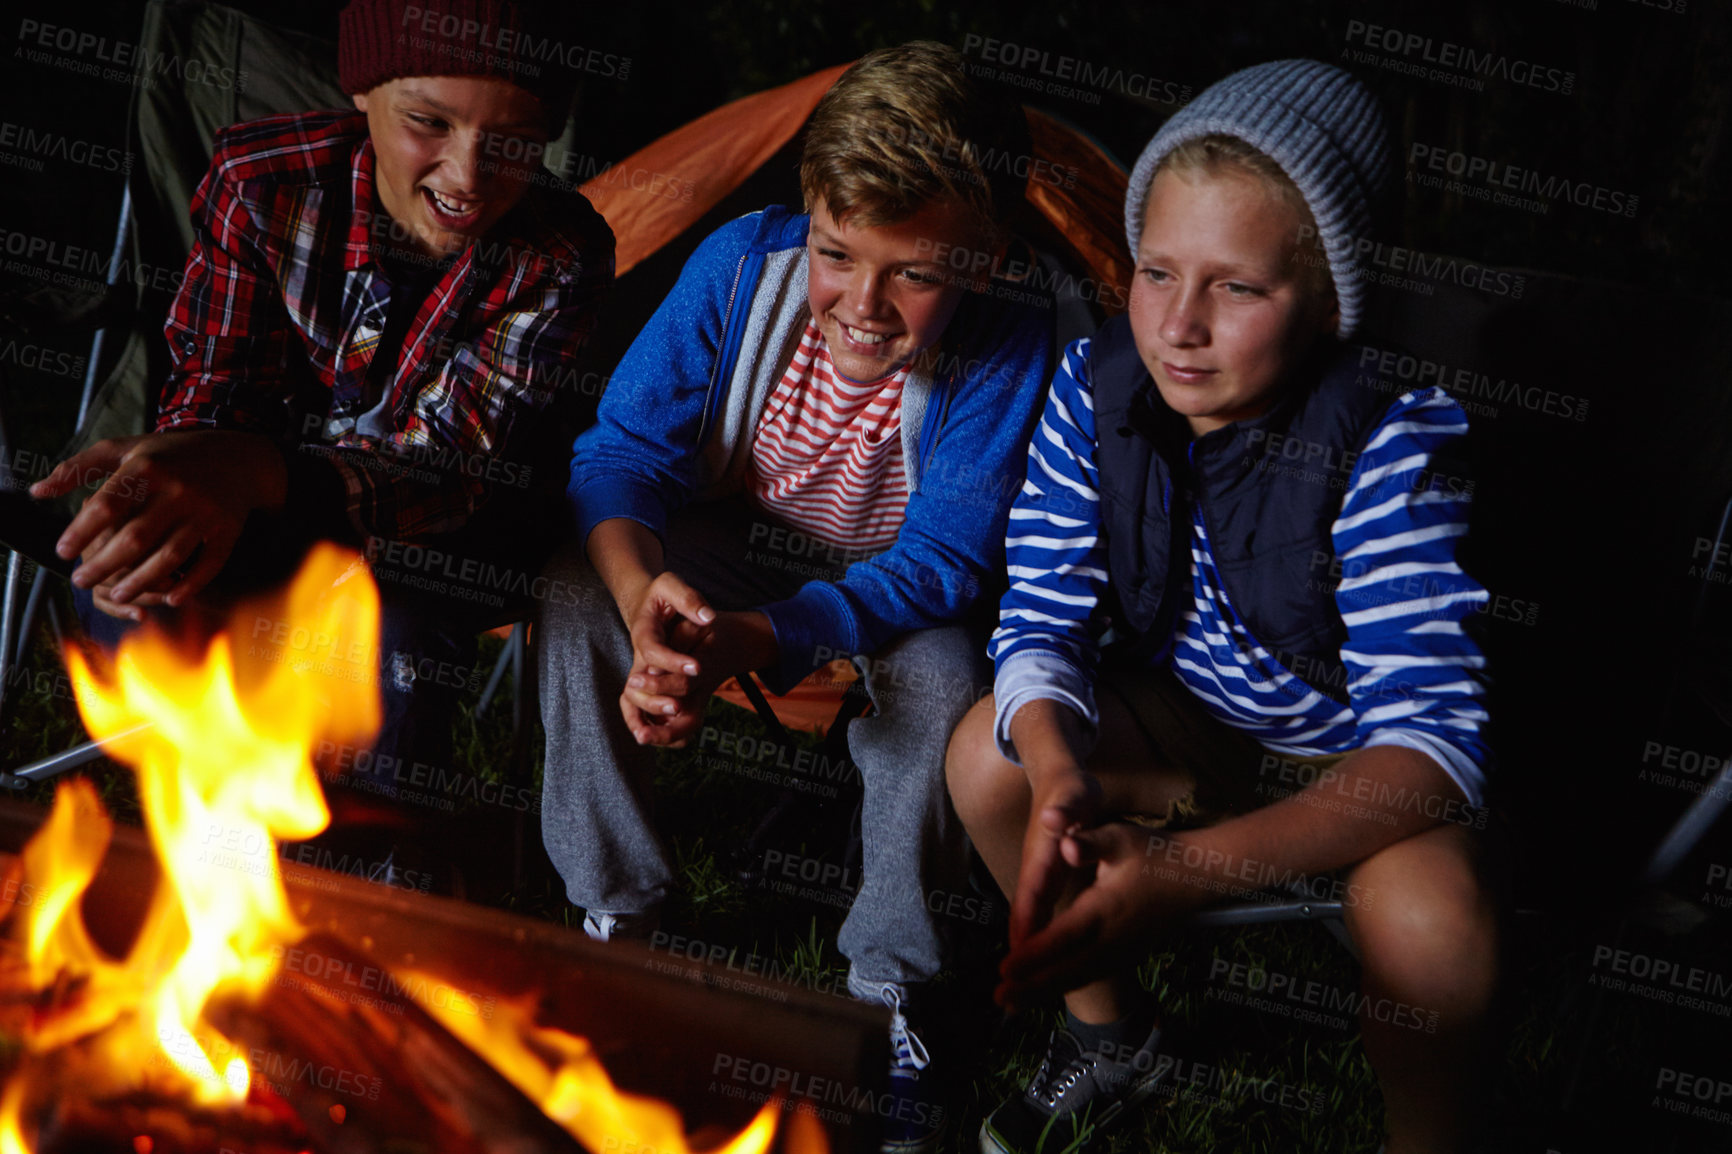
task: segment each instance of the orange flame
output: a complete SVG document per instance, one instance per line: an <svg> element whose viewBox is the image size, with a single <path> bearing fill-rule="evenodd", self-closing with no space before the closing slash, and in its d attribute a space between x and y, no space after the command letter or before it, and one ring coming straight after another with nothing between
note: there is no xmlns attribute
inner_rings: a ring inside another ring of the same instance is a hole
<svg viewBox="0 0 1732 1154"><path fill-rule="evenodd" d="M305 933L291 913L277 864L276 841L314 837L330 820L311 759L319 741L366 742L380 724L374 656L379 597L364 563L352 553L321 544L283 597L242 610L197 661L188 662L165 637L143 630L124 640L109 670L99 674L73 649L65 655L85 724L114 757L135 766L145 822L165 875L126 960L116 962L90 941L79 907L108 846L113 827L93 787L81 778L60 785L50 817L23 853L24 895L12 928L26 955L25 981L32 992L76 990L26 1030L24 1059L0 1094L0 1154L30 1154L23 1121L33 1097L51 1093L56 1053L75 1041L87 1044L103 1085L80 1087L94 1094L118 1094L144 1086L146 1066L168 1069L180 1092L207 1108L239 1104L248 1094L252 1075L238 1055L219 1071L194 1033L205 1035L217 1054L240 1049L202 1020L204 1005L217 991L257 997L274 977L278 958ZM424 1007L589 1149L635 1149L691 1154L678 1113L670 1104L617 1091L586 1039L534 1024L533 998L485 1018L426 1001ZM780 1100L771 1100L739 1135L710 1154L764 1154L774 1139ZM795 1115L787 1147L798 1154L828 1154L817 1120Z"/></svg>
<svg viewBox="0 0 1732 1154"><path fill-rule="evenodd" d="M93 738L110 740L111 755L134 766L147 827L165 875L125 962L108 958L90 942L78 908L107 846L111 825L88 781L62 783L50 818L22 856L28 892L40 896L23 908L15 931L24 943L31 990L77 984L81 993L30 1029L25 1043L31 1055L46 1055L82 1038L111 1059L100 1066L116 1092L145 1082L141 1067L164 1066L180 1072L184 1092L204 1106L244 1101L251 1079L243 1059L233 1057L220 1072L192 1034L212 993L232 988L257 996L272 978L281 950L304 934L289 909L274 850L277 838L304 839L321 831L330 820L310 757L318 739L366 741L380 724L377 693L355 691L374 677L370 668L317 659L318 645L303 646L316 658L274 661L280 650L248 651L237 666L233 631L214 639L200 661L187 662L168 639L146 629L124 639L109 670L99 675L76 649L65 654L81 713ZM253 621L289 623L312 639L377 636L378 594L354 554L321 544L285 595L250 607ZM27 1062L0 1100L0 1153L25 1152L20 1119L32 1071Z"/></svg>
<svg viewBox="0 0 1732 1154"><path fill-rule="evenodd" d="M621 1149L655 1151L661 1154L692 1154L679 1113L666 1102L617 1090L587 1039L534 1023L534 996L517 1001L500 1001L489 1016L467 1013L453 1001L421 998L422 1007L474 1051L483 1055L526 1096L590 1150ZM709 1154L764 1154L774 1139L779 1098L767 1101L744 1131ZM439 983L424 975L404 975L425 979L408 983L410 990L438 989ZM825 1154L824 1147L805 1146L808 1154Z"/></svg>

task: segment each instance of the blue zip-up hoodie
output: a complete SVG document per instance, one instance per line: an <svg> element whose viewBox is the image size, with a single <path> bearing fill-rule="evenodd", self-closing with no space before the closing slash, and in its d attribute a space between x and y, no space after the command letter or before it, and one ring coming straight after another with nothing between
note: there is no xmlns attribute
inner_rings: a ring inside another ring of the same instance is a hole
<svg viewBox="0 0 1732 1154"><path fill-rule="evenodd" d="M758 607L770 618L782 657L769 679L773 690L785 691L828 657L874 652L903 633L952 622L963 614L1002 567L1008 509L1022 481L1028 442L1053 369L1053 320L1049 309L997 300L990 293L965 296L938 346L918 356L903 387L901 430L909 493L904 522L891 548L849 566L841 581L811 581L790 599ZM772 207L728 223L706 238L616 369L600 404L597 423L576 440L568 489L581 541L604 519L630 517L662 537L668 515L690 501L716 499L746 490L752 439L765 400L789 364L810 315L807 290L807 216Z"/></svg>

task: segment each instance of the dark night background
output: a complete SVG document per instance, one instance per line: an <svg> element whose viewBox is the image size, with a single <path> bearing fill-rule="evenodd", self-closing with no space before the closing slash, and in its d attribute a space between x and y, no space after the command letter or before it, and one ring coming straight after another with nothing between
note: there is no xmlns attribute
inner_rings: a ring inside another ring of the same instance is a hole
<svg viewBox="0 0 1732 1154"><path fill-rule="evenodd" d="M590 78L581 96L583 144L595 157L616 158L720 103L853 58L869 48L921 36L963 46L970 33L1200 89L1235 68L1286 55L1339 60L1349 20L1360 20L1575 72L1574 91L1566 96L1493 79L1483 92L1465 91L1366 67L1353 68L1380 94L1402 141L1422 140L1637 194L1642 204L1634 220L1563 207L1539 217L1436 195L1409 198L1403 239L1418 248L1473 256L1489 264L1535 268L1650 287L1716 292L1731 230L1725 210L1732 114L1732 11L1713 0L1600 0L1591 8L1548 0L1431 4L1412 0L1114 4L881 3L862 7L762 1L712 6L649 3L591 6L592 46L633 60L628 79ZM126 87L72 77L17 59L1 82L10 115L121 144ZM4 181L6 218L52 221L71 239L101 237L109 227L113 182L61 179ZM1107 90L1098 106L1054 97L1041 105L1085 128L1127 164L1174 107ZM120 36L136 28L141 5L118 0L52 4L14 0L10 24L29 17ZM252 1L230 5L285 26L334 38L339 0L281 4Z"/></svg>
<svg viewBox="0 0 1732 1154"><path fill-rule="evenodd" d="M867 5L756 1L706 6L642 2L587 6L590 43L632 61L628 80L585 77L577 150L614 161L719 104L905 39L932 38L963 48L975 36L1037 48L1198 90L1240 66L1292 55L1337 61L1363 78L1382 99L1403 161L1416 141L1639 197L1630 216L1557 201L1542 214L1423 187L1409 176L1394 242L1522 274L1528 289L1519 301L1453 288L1424 299L1388 294L1382 316L1422 355L1590 399L1589 416L1578 423L1511 405L1476 427L1482 482L1475 544L1488 585L1538 609L1533 619L1491 621L1516 906L1561 920L1544 941L1555 957L1583 957L1630 893L1638 864L1695 793L1642 779L1653 746L1728 754L1731 585L1701 581L1702 547L1732 489L1732 292L1732 4L1707 0L1475 0L1265 0L1129 4L1052 2L1012 7L975 0L887 0ZM120 177L50 160L42 173L0 167L0 227L106 251L112 240ZM1568 95L1490 77L1477 92L1343 57L1351 21L1386 26L1574 74ZM127 86L73 77L6 54L0 94L4 120L124 148ZM794 189L784 156L697 227L620 282L611 334L592 354L605 372L709 225ZM0 363L0 392L14 445L51 453L71 434L79 382ZM1088 132L1126 166L1175 107L1105 88L1098 103L1013 92ZM1616 1131L1596 1132L1579 1104L1569 1154L1618 1137L1626 1149L1732 1149L1732 1128L1681 1123L1640 1101L1648 1083L1632 1086ZM142 5L124 2L13 0L0 32L3 51L25 17L125 37L136 34ZM1701 1070L1732 1081L1727 1020L1684 1021L1655 1009L1641 1030L1721 1040ZM277 23L334 38L339 0L232 5ZM1697 904L1706 869L1732 861L1724 822L1673 877L1677 899ZM28 284L0 274L0 321L31 324ZM1662 948L1726 970L1698 937ZM42 335L46 344L81 355L87 336ZM1560 1050L1594 1045L1565 1035Z"/></svg>

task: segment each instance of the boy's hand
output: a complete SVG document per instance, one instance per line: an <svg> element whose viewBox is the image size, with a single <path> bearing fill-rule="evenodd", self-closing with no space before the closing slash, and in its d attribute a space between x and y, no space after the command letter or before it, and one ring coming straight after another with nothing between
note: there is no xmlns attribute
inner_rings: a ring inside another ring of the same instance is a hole
<svg viewBox="0 0 1732 1154"><path fill-rule="evenodd" d="M1068 836L1096 823L1103 798L1098 780L1074 766L1070 765L1038 773L1031 783L1033 792L1016 893L1012 902L1010 928L1011 947L1041 930L1051 918L1057 901L1087 880L1078 873L1075 862L1066 860L1061 849Z"/></svg>
<svg viewBox="0 0 1732 1154"><path fill-rule="evenodd" d="M621 696L621 709L627 725L639 744L683 748L691 736L700 726L711 695L726 675L723 662L709 642L728 633L727 614L722 614L699 632L684 622L669 642L693 641L691 659L683 662L680 670L671 671L635 662Z"/></svg>
<svg viewBox="0 0 1732 1154"><path fill-rule="evenodd" d="M695 673L634 666L621 700L626 721L639 743L681 748L700 727L709 701L718 685L729 676L772 663L777 656L773 632L764 614L751 611L722 613L700 631L676 630L675 644L688 636L696 641L683 667L697 669Z"/></svg>
<svg viewBox="0 0 1732 1154"><path fill-rule="evenodd" d="M263 435L223 430L193 430L108 439L60 463L51 474L31 487L32 497L58 497L100 476L106 480L85 502L55 547L61 558L83 557L71 580L82 588L112 586L104 600L123 606L145 593L159 593L176 608L218 574L250 513L257 508L280 508L286 498L287 472L279 450Z"/></svg>
<svg viewBox="0 0 1732 1154"><path fill-rule="evenodd" d="M657 665L634 641L634 663L620 700L627 727L639 743L681 748L700 727L707 704L717 686L729 676L773 663L778 655L768 618L756 611L717 613L705 606L710 618L700 624L685 616L674 621L663 632L659 645L672 659Z"/></svg>
<svg viewBox="0 0 1732 1154"><path fill-rule="evenodd" d="M650 580L623 613L633 649L632 676L696 675L700 667L691 654L710 631L717 614L700 593L671 571L664 571ZM672 712L670 698L679 694L651 692L637 694L637 708L656 715ZM643 685L628 687L628 695Z"/></svg>
<svg viewBox="0 0 1732 1154"><path fill-rule="evenodd" d="M111 599L113 587L129 573L129 569L122 569L111 575L108 581L91 589L92 600L95 608L109 616L138 623L144 619L144 609L163 604L163 595L158 593L143 593L136 595L128 604L120 604ZM105 546L113 532L105 530L84 550L84 558L88 559Z"/></svg>
<svg viewBox="0 0 1732 1154"><path fill-rule="evenodd" d="M1188 894L1183 883L1171 883L1149 868L1149 830L1119 821L1089 830L1077 830L1061 838L1060 852L1067 865L1079 870L1093 866L1094 878L1067 907L1031 936L1012 939L1010 952L1000 967L1001 980L994 999L1014 1011L1042 998L1073 989L1126 967L1169 920L1205 902L1203 891Z"/></svg>

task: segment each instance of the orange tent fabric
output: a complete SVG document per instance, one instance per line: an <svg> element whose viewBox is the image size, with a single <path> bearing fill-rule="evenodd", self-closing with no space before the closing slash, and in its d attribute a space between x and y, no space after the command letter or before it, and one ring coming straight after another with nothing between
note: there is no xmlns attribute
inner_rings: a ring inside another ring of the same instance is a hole
<svg viewBox="0 0 1732 1154"><path fill-rule="evenodd" d="M839 64L793 82L730 102L667 134L585 182L580 188L615 230L617 274L622 275L693 225L795 137L826 90L848 66ZM1025 195L1070 246L1076 262L1099 283L1100 291L1088 295L1114 314L1130 281L1131 266L1123 250L1122 206L1128 179L1126 172L1087 137L1047 113L1026 109L1034 154L1057 171L1075 175L1068 185L1031 180Z"/></svg>
<svg viewBox="0 0 1732 1154"><path fill-rule="evenodd" d="M622 275L696 222L793 138L823 95L848 65L837 65L782 86L732 101L665 135L579 186L613 229L616 239L616 274Z"/></svg>
<svg viewBox="0 0 1732 1154"><path fill-rule="evenodd" d="M821 735L826 732L837 713L841 698L849 683L859 677L850 661L838 659L817 670L783 696L765 694L777 718L792 733L806 732ZM753 708L736 679L730 678L717 689L715 696L748 711Z"/></svg>
<svg viewBox="0 0 1732 1154"><path fill-rule="evenodd" d="M1129 177L1094 141L1049 115L1032 108L1025 108L1035 155L1060 172L1077 174L1072 184L1030 180L1025 196L1068 242L1079 262L1097 282L1097 291L1089 294L1110 316L1122 312L1134 268L1124 247L1123 208Z"/></svg>

